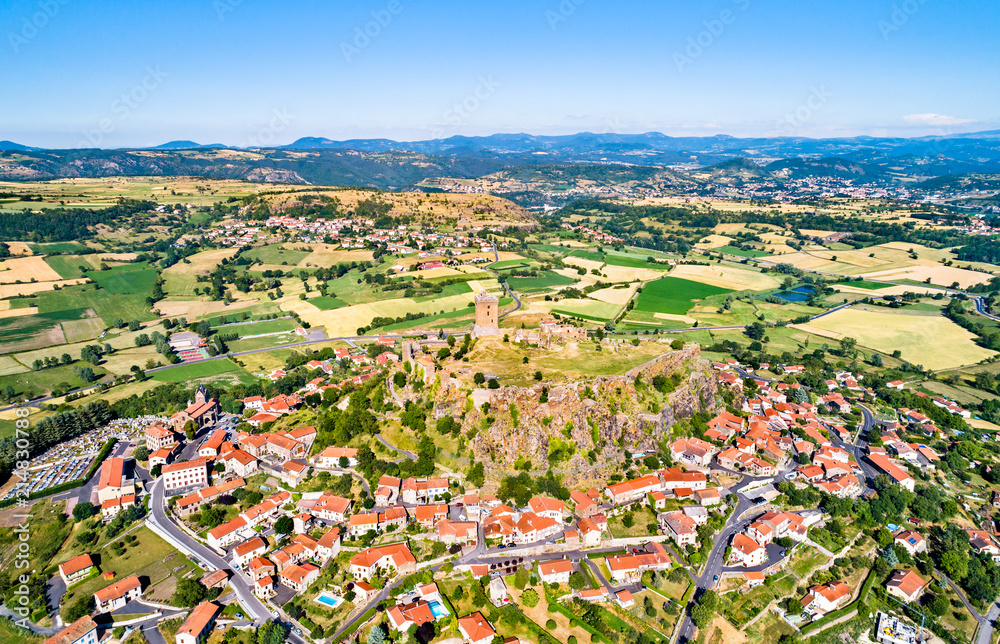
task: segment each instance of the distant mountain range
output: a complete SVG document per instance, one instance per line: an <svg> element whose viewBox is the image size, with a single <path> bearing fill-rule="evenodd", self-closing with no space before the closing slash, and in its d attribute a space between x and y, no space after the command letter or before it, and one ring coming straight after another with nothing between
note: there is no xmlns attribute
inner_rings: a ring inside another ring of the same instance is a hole
<svg viewBox="0 0 1000 644"><path fill-rule="evenodd" d="M584 176L607 185L650 181L655 185L678 190L693 183L708 191L711 183L732 186L761 179L775 181L808 177L827 177L868 182L927 181L941 176L1000 174L1000 131L911 138L866 137L815 139L801 137L743 138L721 135L706 137L673 137L654 132L641 134L583 133L561 136L509 134L402 142L385 139L332 140L321 137L305 137L285 146L255 149L253 155L235 147L178 140L139 150L121 149L44 150L8 141L0 141L0 180L42 180L69 177L136 176L196 176L277 182L378 187L384 189L409 189L440 178L471 179L502 172L507 181L557 185L560 175ZM623 167L634 167L637 172L621 173Z"/></svg>

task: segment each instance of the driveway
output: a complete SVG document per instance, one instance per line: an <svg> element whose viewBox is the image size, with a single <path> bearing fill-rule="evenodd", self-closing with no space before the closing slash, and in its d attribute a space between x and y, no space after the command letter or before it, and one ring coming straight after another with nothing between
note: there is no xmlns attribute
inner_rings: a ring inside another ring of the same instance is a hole
<svg viewBox="0 0 1000 644"><path fill-rule="evenodd" d="M62 598L65 593L67 588L65 583L60 575L56 574L53 578L48 581L45 586L45 591L48 605L50 612L54 612L58 610Z"/></svg>

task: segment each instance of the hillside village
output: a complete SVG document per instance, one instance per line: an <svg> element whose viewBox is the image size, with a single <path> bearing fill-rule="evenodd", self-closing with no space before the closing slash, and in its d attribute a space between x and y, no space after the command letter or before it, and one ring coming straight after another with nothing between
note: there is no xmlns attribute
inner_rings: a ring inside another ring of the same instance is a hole
<svg viewBox="0 0 1000 644"><path fill-rule="evenodd" d="M936 611L937 598L956 595L972 602L992 601L1000 589L1000 542L990 521L942 527L939 515L987 517L995 500L968 493L960 505L926 484L939 477L953 429L941 425L965 417L963 408L939 397L885 417L882 396L901 391L899 382L869 382L870 376L838 369L815 391L795 382L796 365L776 367L783 379L754 375L755 368L730 359L709 365L726 403L712 416L702 412L668 431L665 427L661 449L625 454L625 474L613 473L602 487L567 489L550 477L536 492L516 476L485 485L481 475L433 465L421 442L420 456L396 451L400 464L382 460L370 447L334 441L313 410L340 399L352 406L402 373L396 394L416 398L410 382L437 384L456 377L414 347L400 348L389 338L376 344L392 360L367 360L367 353L331 356L330 360L366 356L368 377L332 383L317 358L294 368L311 379L296 391L271 397L246 396L241 414L225 413L204 387L197 387L190 405L167 418L153 418L122 454L101 463L97 488L99 523L126 525L146 515L146 526L196 561L205 595L218 588L233 589L241 614L279 615L288 619L292 633L318 641L350 632L380 606L387 638L429 640L452 635L466 642L491 642L498 633L518 632L502 608L531 595L548 597L550 613L583 616L569 620L613 642L613 619L643 625L668 637L693 625L705 630L717 613L738 620L777 619L803 634L820 629L866 597L882 596ZM213 629L241 627L217 600L197 605L177 632L177 644L199 641ZM147 590L135 575L93 591L95 617L144 599ZM99 571L99 552L85 552L59 565L68 586ZM948 579L954 557L977 564L984 579ZM504 399L505 387L472 391L472 400ZM774 599L750 611L747 600L762 593ZM407 412L411 400L388 406L389 413ZM71 628L79 630L94 620L81 616ZM886 526L888 518L905 516L902 524ZM894 610L876 616L882 622L891 618ZM959 545L942 546L943 534ZM296 419L309 416L314 424L303 425ZM677 362L664 356L655 365Z"/></svg>

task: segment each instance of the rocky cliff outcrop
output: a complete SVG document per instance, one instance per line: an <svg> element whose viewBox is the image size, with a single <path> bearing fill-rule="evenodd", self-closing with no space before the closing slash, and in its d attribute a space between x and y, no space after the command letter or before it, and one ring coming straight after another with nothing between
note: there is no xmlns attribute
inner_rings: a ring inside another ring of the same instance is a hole
<svg viewBox="0 0 1000 644"><path fill-rule="evenodd" d="M546 469L550 464L573 477L573 472L620 464L624 452L655 451L663 437L678 420L690 417L700 411L713 411L717 406L718 384L709 362L701 359L699 346L692 346L665 354L620 376L605 376L551 388L539 383L531 387L504 387L490 392L489 405L477 407L467 404L463 431L476 433L471 445L475 458L494 470L509 470L519 461L530 461L535 469ZM677 388L665 398L653 390L650 383L656 375L668 376L680 375Z"/></svg>

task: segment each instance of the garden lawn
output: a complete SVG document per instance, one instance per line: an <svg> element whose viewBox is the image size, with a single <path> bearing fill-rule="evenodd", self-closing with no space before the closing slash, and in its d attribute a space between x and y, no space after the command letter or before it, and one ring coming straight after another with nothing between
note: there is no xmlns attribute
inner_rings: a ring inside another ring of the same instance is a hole
<svg viewBox="0 0 1000 644"><path fill-rule="evenodd" d="M148 595L150 586L154 587L171 577L179 579L200 571L185 557L177 552L166 542L147 528L143 526L131 533L137 536L138 544L128 546L122 556L118 557L111 548L101 548L99 555L99 567L102 573L113 571L116 579L109 581L101 575L82 582L68 590L62 604L62 609L64 616L66 608L77 597L90 595L132 574L147 578L149 586L144 583L144 594Z"/></svg>

